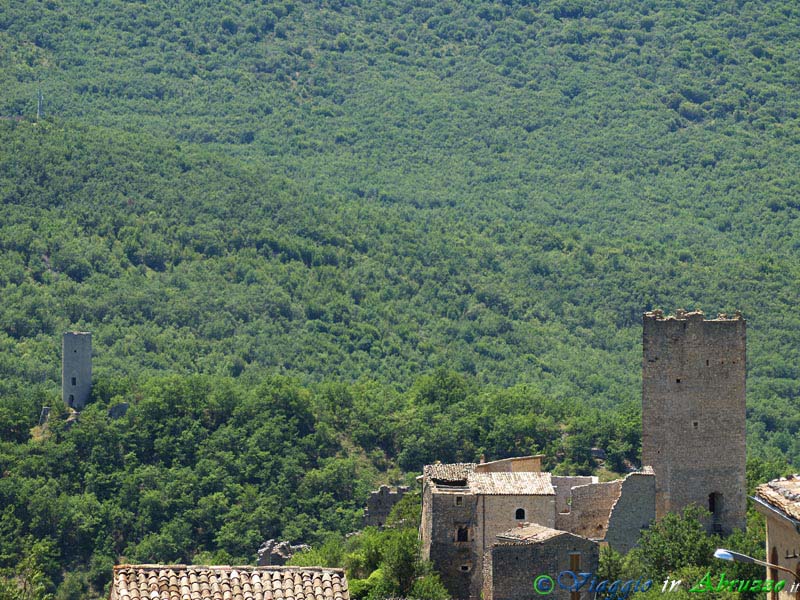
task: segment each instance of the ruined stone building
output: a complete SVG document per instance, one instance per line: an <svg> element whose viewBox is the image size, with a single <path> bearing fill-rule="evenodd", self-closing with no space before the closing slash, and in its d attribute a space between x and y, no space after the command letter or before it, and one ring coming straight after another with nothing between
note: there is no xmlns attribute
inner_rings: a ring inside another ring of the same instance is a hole
<svg viewBox="0 0 800 600"><path fill-rule="evenodd" d="M524 562L533 555L546 556L561 544L549 543L542 547L542 535L538 534L527 540L515 539L509 549L509 530L534 524L558 533L545 536L548 540L564 533L571 534L560 541L577 544L576 548L595 548L602 541L624 552L635 544L641 529L649 524L655 516L655 484L652 471L647 469L614 482L598 483L597 477L559 477L541 471L541 456L513 458L482 464L468 463L426 465L422 476L423 496L421 534L423 558L431 560L453 598L478 598L482 591L487 598L485 573L505 573L509 569L522 569L529 582L543 566ZM585 565L593 564L586 553L573 549L573 555Z"/></svg>
<svg viewBox="0 0 800 600"><path fill-rule="evenodd" d="M688 312L680 310L670 317L657 310L643 315L642 408L642 462L649 466L618 480L601 484L594 477L558 477L541 471L541 456L513 458L487 463L434 464L426 466L421 477L423 492L421 531L423 557L432 561L454 598L523 599L532 589L515 592L513 585L503 587L502 581L530 582L537 574L561 569L565 560L590 561L591 550L602 542L623 553L635 546L640 533L652 520L695 504L711 513L704 523L709 532L729 533L745 525L745 322L739 313L707 320L700 311Z"/></svg>
<svg viewBox="0 0 800 600"><path fill-rule="evenodd" d="M746 525L745 464L745 320L738 314L732 318L722 315L715 319L705 319L702 312L677 311L675 316L665 316L659 310L643 315L642 462L652 466L656 476L656 514L658 518L670 512L677 513L693 502L712 513L705 523L708 531L727 534Z"/></svg>
<svg viewBox="0 0 800 600"><path fill-rule="evenodd" d="M775 480L759 485L753 498L756 509L766 517L766 554L767 562L786 568L795 573L794 579L788 574L777 569L767 568L765 578L774 582L786 580L785 588L779 592L770 594L773 600L794 600L798 594L789 592L796 581L800 581L800 474L789 477Z"/></svg>
<svg viewBox="0 0 800 600"><path fill-rule="evenodd" d="M371 492L364 515L364 526L383 527L392 509L402 498L408 491L408 486L399 486L393 489L386 485L383 485L376 491Z"/></svg>
<svg viewBox="0 0 800 600"><path fill-rule="evenodd" d="M83 409L90 395L92 384L92 355L91 332L64 332L62 339L62 399L66 406L79 411Z"/></svg>

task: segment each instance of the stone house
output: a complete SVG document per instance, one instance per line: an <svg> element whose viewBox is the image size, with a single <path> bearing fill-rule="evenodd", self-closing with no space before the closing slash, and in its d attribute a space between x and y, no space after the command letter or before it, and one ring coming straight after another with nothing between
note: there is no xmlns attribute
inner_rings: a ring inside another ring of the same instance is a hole
<svg viewBox="0 0 800 600"><path fill-rule="evenodd" d="M423 502L420 532L423 558L431 561L454 598L478 598L484 587L485 560L499 536L517 527L530 523L582 537L592 543L603 541L624 552L636 543L640 531L655 518L655 484L652 470L646 469L615 482L599 483L596 477L559 477L540 471L542 457L521 457L486 463L433 464L425 466L421 480L423 488Z"/></svg>
<svg viewBox="0 0 800 600"><path fill-rule="evenodd" d="M786 573L776 569L767 568L766 578L774 581L785 580L786 584L782 592L770 594L772 600L788 600L796 598L797 593L789 593L794 581L800 581L800 474L785 478L777 479L761 485L757 489L753 498L756 509L766 517L766 552L767 562L781 566L795 572L796 576L794 580Z"/></svg>
<svg viewBox="0 0 800 600"><path fill-rule="evenodd" d="M710 511L704 522L707 531L726 534L744 527L746 510L745 471L746 323L739 312L707 320L701 311L677 310L673 317L657 310L643 314L642 363L642 461L648 466L617 481L600 483L593 477L557 477L541 471L541 456L520 457L479 464L427 465L422 473L423 503L420 535L423 557L431 560L454 598L476 598L490 594L483 582L488 550L500 542L497 535L517 524L529 522L627 552L636 544L640 531L655 519L695 504ZM796 492L786 490L790 484L785 481L776 487L761 488L762 509L775 516L770 548L797 564L800 544L787 537L800 520L798 505L785 502ZM487 585L498 584L495 577Z"/></svg>
<svg viewBox="0 0 800 600"><path fill-rule="evenodd" d="M229 598L243 600L269 600L283 598L298 600L349 600L349 593L344 570L315 567L196 566L186 565L119 565L114 568L109 600L134 600L154 598L204 600L223 600Z"/></svg>
<svg viewBox="0 0 800 600"><path fill-rule="evenodd" d="M539 600L542 594L534 589L533 583L539 575L546 575L557 581L559 573L570 570L576 573L597 571L599 559L599 544L584 537L535 524L529 524L499 534L486 555L483 567L483 600ZM548 596L560 600L573 600L589 597L588 588L574 594L556 585Z"/></svg>

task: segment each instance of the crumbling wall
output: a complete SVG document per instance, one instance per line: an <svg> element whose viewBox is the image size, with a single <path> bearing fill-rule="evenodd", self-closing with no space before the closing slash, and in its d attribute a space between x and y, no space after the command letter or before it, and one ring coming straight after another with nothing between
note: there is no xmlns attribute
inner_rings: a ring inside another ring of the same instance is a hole
<svg viewBox="0 0 800 600"><path fill-rule="evenodd" d="M388 485L382 485L379 490L371 492L365 511L364 520L364 525L368 526L383 527L392 509L408 491L408 486L400 486L393 490Z"/></svg>
<svg viewBox="0 0 800 600"><path fill-rule="evenodd" d="M594 483L598 483L598 478L594 476L552 476L551 481L556 493L556 512L570 512L570 507L569 503L571 496L571 491L572 487Z"/></svg>
<svg viewBox="0 0 800 600"><path fill-rule="evenodd" d="M605 539L612 548L625 554L637 544L641 530L647 527L655 518L656 486L655 477L651 469L647 466L643 472L629 474L622 482L620 494L618 499L612 508Z"/></svg>
<svg viewBox="0 0 800 600"><path fill-rule="evenodd" d="M556 519L555 528L577 534L592 539L604 539L607 531L610 514L613 506L620 495L622 479L610 482L598 483L573 487L569 513L556 513Z"/></svg>

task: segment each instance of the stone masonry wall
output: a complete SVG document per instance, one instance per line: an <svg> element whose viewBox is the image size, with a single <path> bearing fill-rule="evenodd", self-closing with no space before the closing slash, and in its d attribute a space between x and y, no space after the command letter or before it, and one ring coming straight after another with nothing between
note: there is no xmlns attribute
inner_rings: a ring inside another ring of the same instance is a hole
<svg viewBox="0 0 800 600"><path fill-rule="evenodd" d="M65 405L76 410L82 410L90 396L92 384L92 353L91 332L65 332L62 337L62 399Z"/></svg>
<svg viewBox="0 0 800 600"><path fill-rule="evenodd" d="M480 560L475 551L476 537L476 497L465 488L464 492L437 491L430 494L432 510L430 516L430 542L428 554L443 583L453 598L469 598L475 567L480 568ZM467 527L467 541L457 541L457 531L459 527Z"/></svg>
<svg viewBox="0 0 800 600"><path fill-rule="evenodd" d="M569 503L571 496L571 490L573 486L585 485L597 482L597 477L591 476L552 476L551 481L556 493L556 512L569 512L570 508Z"/></svg>
<svg viewBox="0 0 800 600"><path fill-rule="evenodd" d="M800 537L791 524L785 520L777 518L773 512L767 516L767 533L766 537L767 551L767 561L797 571L800 567ZM798 594L790 594L789 590L794 582L789 574L776 570L766 569L765 577L774 581L782 579L786 580L785 588L779 594L779 600L796 600ZM771 559L777 559L774 563Z"/></svg>
<svg viewBox="0 0 800 600"><path fill-rule="evenodd" d="M477 598L483 586L483 558L492 544L496 542L496 536L500 533L510 530L525 522L535 523L551 528L555 527L555 496L483 495L478 498L476 505L476 523L480 524L476 529L476 553L479 563L474 571L472 586L472 595ZM519 507L525 510L525 520L517 520L514 515Z"/></svg>
<svg viewBox="0 0 800 600"><path fill-rule="evenodd" d="M587 537L593 539L603 539L605 536L612 507L619 497L621 488L621 480L572 487L572 499L569 513L560 513L556 514L555 528Z"/></svg>
<svg viewBox="0 0 800 600"><path fill-rule="evenodd" d="M372 491L368 500L364 518L364 525L368 526L383 527L392 509L408 491L408 486L400 486L393 490L388 486L384 485L376 491Z"/></svg>
<svg viewBox="0 0 800 600"><path fill-rule="evenodd" d="M647 528L655 518L655 476L651 473L631 473L622 481L620 495L613 507L610 515L605 540L616 551L626 553L636 545L642 529Z"/></svg>
<svg viewBox="0 0 800 600"><path fill-rule="evenodd" d="M678 311L676 317L665 317L659 312L644 314L643 321L642 457L643 464L652 465L656 476L656 514L658 519L669 512L679 512L693 502L705 510L711 507L710 496L714 494L715 516L704 521L707 529L727 533L744 526L746 509L745 486L745 398L746 324L741 317L705 320L702 313Z"/></svg>
<svg viewBox="0 0 800 600"><path fill-rule="evenodd" d="M579 569L583 572L596 572L599 560L599 544L573 535L562 535L540 543L500 543L491 547L484 560L484 571L483 600L541 600L543 596L537 593L533 587L533 581L539 574L547 574L555 580L560 572L570 570L570 554L579 553ZM570 600L570 591L557 589L545 597L557 600ZM578 596L583 600L588 600L592 595L584 591Z"/></svg>

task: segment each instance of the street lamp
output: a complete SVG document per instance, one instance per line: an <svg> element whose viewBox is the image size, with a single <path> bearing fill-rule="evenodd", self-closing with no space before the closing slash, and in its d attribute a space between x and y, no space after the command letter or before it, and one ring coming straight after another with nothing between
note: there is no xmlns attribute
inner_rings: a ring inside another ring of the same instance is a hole
<svg viewBox="0 0 800 600"><path fill-rule="evenodd" d="M759 560L744 554L725 549L719 548L714 553L714 557L720 559L730 561L746 563L756 564L770 568L784 571L792 575L795 579L797 574L789 569L778 565Z"/></svg>

